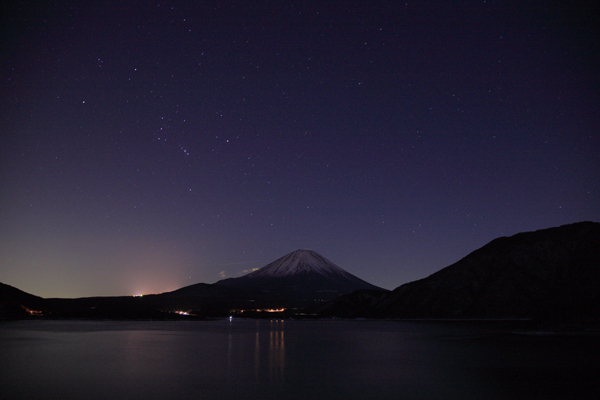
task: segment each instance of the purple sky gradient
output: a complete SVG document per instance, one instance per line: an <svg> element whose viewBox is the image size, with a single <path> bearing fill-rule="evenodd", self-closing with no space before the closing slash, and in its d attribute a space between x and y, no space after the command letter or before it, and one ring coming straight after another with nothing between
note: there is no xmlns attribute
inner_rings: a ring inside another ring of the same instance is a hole
<svg viewBox="0 0 600 400"><path fill-rule="evenodd" d="M212 283L224 277L236 277L299 248L313 249L356 276L387 289L430 275L499 236L586 220L600 221L599 31L595 25L598 5L552 5L479 1L450 6L448 2L249 2L237 1L159 2L144 6L112 1L20 2L4 7L1 53L0 218L0 281L44 297L73 297L164 292L199 282Z"/></svg>

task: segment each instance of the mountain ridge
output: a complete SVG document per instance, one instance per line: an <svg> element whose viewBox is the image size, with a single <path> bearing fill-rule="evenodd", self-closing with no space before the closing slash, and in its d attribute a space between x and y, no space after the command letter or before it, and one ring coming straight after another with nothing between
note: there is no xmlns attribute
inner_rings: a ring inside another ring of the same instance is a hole
<svg viewBox="0 0 600 400"><path fill-rule="evenodd" d="M313 250L299 249L285 255L261 268L243 276L235 278L229 278L218 281L214 285L221 286L244 293L247 298L251 298L261 304L267 303L273 306L282 307L306 307L317 302L329 301L341 295L350 293L356 290L366 289L375 290L385 290L369 283L351 274Z"/></svg>
<svg viewBox="0 0 600 400"><path fill-rule="evenodd" d="M600 319L600 284L600 223L586 221L537 231L519 233L512 236L497 238L454 263L422 279L404 284L387 293L375 297L357 293L341 297L318 310L321 316L369 317L378 318L491 318Z"/></svg>
<svg viewBox="0 0 600 400"><path fill-rule="evenodd" d="M301 310L287 315L297 315L301 312L324 318L331 317L470 319L503 318L537 319L548 321L590 321L600 324L600 223L587 221L497 238L452 264L422 279L404 284L391 291L381 289L345 271L313 250L300 249L281 257L258 270L241 277L224 279L213 284L200 283L162 294L144 296L96 297L73 299L44 299L0 283L0 319L46 318L167 319L179 318L181 314L202 317L218 317L228 315L234 310L282 309Z"/></svg>
<svg viewBox="0 0 600 400"><path fill-rule="evenodd" d="M355 277L321 255L312 249L299 249L285 255L261 268L246 275L244 277L248 278L271 277L280 277L292 275L300 273L310 273L315 272L325 276L338 275L348 277Z"/></svg>
<svg viewBox="0 0 600 400"><path fill-rule="evenodd" d="M41 316L52 318L127 319L173 319L182 315L212 317L229 315L233 312L254 311L264 309L306 309L359 289L383 290L351 274L313 250L299 249L284 256L251 273L241 277L224 279L213 284L199 283L191 285L169 292L140 296L91 297L71 299L50 298L46 299L28 294L7 285L0 286L0 318L17 319Z"/></svg>

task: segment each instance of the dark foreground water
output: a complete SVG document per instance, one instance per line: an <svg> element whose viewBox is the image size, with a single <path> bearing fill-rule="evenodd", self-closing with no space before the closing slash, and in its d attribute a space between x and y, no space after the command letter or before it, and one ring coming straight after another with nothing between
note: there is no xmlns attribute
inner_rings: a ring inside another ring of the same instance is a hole
<svg viewBox="0 0 600 400"><path fill-rule="evenodd" d="M596 335L514 334L518 327L511 323L481 323L362 321L279 321L234 319L205 322L152 322L28 321L0 323L0 399L487 399L497 399L600 398L600 338Z"/></svg>

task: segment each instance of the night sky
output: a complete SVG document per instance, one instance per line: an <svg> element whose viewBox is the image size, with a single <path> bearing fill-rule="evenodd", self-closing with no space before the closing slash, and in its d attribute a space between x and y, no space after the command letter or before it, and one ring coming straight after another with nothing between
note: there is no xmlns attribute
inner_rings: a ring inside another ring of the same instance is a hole
<svg viewBox="0 0 600 400"><path fill-rule="evenodd" d="M455 262L496 237L586 220L600 221L600 111L598 7L594 1L580 2L411 1L253 2L244 0L145 2L141 1L4 2L2 17L0 109L0 281L45 298L156 293L244 274L299 248L313 249L356 276L387 289L424 277Z"/></svg>

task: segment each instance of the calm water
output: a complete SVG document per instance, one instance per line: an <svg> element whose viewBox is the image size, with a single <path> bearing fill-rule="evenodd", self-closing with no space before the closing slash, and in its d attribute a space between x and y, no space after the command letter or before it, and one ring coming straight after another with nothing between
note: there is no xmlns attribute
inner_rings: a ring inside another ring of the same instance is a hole
<svg viewBox="0 0 600 400"><path fill-rule="evenodd" d="M600 398L600 386L596 371L600 369L600 340L598 336L514 335L515 326L499 323L400 322L388 321L279 321L234 319L205 322L150 322L30 321L0 323L0 398L5 399L463 399Z"/></svg>

